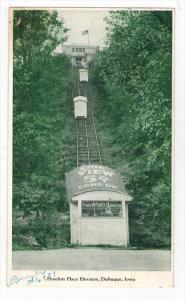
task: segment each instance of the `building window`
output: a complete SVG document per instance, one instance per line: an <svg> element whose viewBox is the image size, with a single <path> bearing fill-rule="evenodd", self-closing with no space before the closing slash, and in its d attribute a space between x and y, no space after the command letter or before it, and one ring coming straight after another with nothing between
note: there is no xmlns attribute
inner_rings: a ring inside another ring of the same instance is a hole
<svg viewBox="0 0 185 300"><path fill-rule="evenodd" d="M122 202L120 201L82 201L82 217L122 217Z"/></svg>
<svg viewBox="0 0 185 300"><path fill-rule="evenodd" d="M79 52L81 53L85 52L85 48L79 48Z"/></svg>
<svg viewBox="0 0 185 300"><path fill-rule="evenodd" d="M72 52L75 52L75 48L72 48Z"/></svg>

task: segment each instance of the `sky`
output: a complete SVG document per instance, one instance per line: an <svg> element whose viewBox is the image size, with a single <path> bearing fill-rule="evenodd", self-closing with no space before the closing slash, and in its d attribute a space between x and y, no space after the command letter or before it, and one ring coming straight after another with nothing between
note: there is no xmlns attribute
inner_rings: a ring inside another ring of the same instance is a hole
<svg viewBox="0 0 185 300"><path fill-rule="evenodd" d="M84 44L84 45L88 44L88 40L87 35L82 35L82 31L87 30L89 30L89 44L92 45L97 46L103 47L106 34L105 31L105 23L103 19L108 13L108 11L104 10L82 9L78 10L80 9L73 10L75 9L72 9L68 10L58 11L60 16L64 19L65 24L67 28L70 28L70 30L67 35L68 35L68 40L64 43L67 44L71 44L75 43L80 44Z"/></svg>

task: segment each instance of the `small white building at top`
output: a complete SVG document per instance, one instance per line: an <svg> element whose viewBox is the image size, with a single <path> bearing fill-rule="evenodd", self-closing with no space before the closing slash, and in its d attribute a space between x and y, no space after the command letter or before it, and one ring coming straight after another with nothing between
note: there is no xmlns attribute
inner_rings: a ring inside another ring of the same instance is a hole
<svg viewBox="0 0 185 300"><path fill-rule="evenodd" d="M94 46L78 44L76 44L66 45L68 44L64 45L58 46L56 50L55 49L55 54L60 53L64 53L69 57L71 58L71 61L73 65L82 65L83 67L87 67L88 62L91 61L91 60L93 56L99 49L99 47L98 46Z"/></svg>

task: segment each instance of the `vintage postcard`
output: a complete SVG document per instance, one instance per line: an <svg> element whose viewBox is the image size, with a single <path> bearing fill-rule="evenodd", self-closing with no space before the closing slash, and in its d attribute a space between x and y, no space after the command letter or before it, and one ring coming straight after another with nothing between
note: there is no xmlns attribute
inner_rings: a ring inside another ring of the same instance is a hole
<svg viewBox="0 0 185 300"><path fill-rule="evenodd" d="M8 250L7 283L8 287L39 287L158 288L174 288L174 282L174 162L174 140L175 106L174 72L175 9L171 7L158 8L94 7L54 7L9 7L9 64L8 153L9 157L8 170Z"/></svg>

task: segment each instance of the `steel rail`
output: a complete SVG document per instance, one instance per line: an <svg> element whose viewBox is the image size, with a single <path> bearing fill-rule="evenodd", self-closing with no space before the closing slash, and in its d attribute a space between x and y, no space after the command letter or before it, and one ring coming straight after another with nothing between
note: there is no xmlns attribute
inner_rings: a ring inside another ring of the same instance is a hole
<svg viewBox="0 0 185 300"><path fill-rule="evenodd" d="M89 144L87 130L86 121L85 119L85 124L84 122L85 126L86 140L87 150L87 152L88 162L90 166L90 157Z"/></svg>
<svg viewBox="0 0 185 300"><path fill-rule="evenodd" d="M91 112L93 123L95 133L96 139L98 150L99 157L101 166L102 164L102 160L100 150L98 137L96 127L94 116L94 98L91 88L89 87L90 92L91 94L92 100L91 102L92 108Z"/></svg>
<svg viewBox="0 0 185 300"><path fill-rule="evenodd" d="M94 139L96 146L97 150L97 157L100 164L102 164L102 160L101 156L99 143L98 138L95 121L94 116L94 99L92 91L89 85L85 86L84 85L84 84L79 81L79 77L78 70L76 67L74 70L74 84L72 92L72 96L74 97L75 88L78 95L80 96L84 95L88 100L87 104L90 112L90 125L93 129L94 133ZM94 159L92 150L89 145L89 136L86 119L85 121L84 119L84 124L82 122L81 126L83 124L84 131L85 133L84 138L86 141L84 140L85 146L87 150L87 159L86 161L85 157L80 159L80 155L81 155L80 151L83 151L78 147L80 147L79 138L80 131L79 124L80 120L76 120L76 132L77 140L76 144L77 152L77 157L76 161L77 165L78 168L81 163L79 162L84 160L84 165L87 161L90 166L91 162L91 151L92 153L92 160ZM87 96L87 91L88 92L88 98ZM88 115L87 118L88 120Z"/></svg>
<svg viewBox="0 0 185 300"><path fill-rule="evenodd" d="M79 145L78 134L78 130L77 119L76 122L76 139L77 137L76 145L77 151L76 149L77 153L77 168L79 165Z"/></svg>
<svg viewBox="0 0 185 300"><path fill-rule="evenodd" d="M77 152L77 160L76 158L77 163L77 167L79 167L81 159L84 163L85 165L87 161L89 165L90 163L90 154L88 141L87 134L86 122L84 118L83 123L82 131L84 130L85 133L84 136L82 143L81 145L81 143L79 138L80 134L79 135L80 130L78 126L79 126L80 122L82 122L82 120L76 120L76 132L77 140L76 144ZM84 149L86 154L84 158L84 152L82 153L80 153L80 151L79 147L84 147L82 146L83 142L85 143L85 147ZM83 158L80 159L80 154L81 154ZM81 124L80 126L82 126Z"/></svg>
<svg viewBox="0 0 185 300"><path fill-rule="evenodd" d="M101 165L102 165L102 161L101 156L99 144L97 132L95 122L94 115L93 110L94 112L94 99L91 88L89 87L88 87L90 91L91 97L91 115L94 129L96 141L98 152L99 160ZM87 99L87 95L84 87L82 84L82 87L84 91L84 93Z"/></svg>

